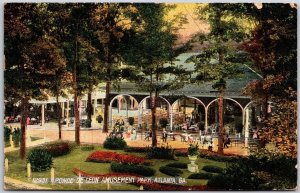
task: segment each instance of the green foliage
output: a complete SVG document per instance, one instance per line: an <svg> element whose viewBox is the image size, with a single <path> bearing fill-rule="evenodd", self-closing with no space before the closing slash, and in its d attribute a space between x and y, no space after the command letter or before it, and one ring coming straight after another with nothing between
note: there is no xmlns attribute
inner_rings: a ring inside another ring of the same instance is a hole
<svg viewBox="0 0 300 193"><path fill-rule="evenodd" d="M193 156L200 154L199 153L199 149L198 142L196 145L192 144L189 145L188 150L188 155Z"/></svg>
<svg viewBox="0 0 300 193"><path fill-rule="evenodd" d="M104 118L100 115L97 116L97 121L98 123L102 123L103 119Z"/></svg>
<svg viewBox="0 0 300 193"><path fill-rule="evenodd" d="M134 117L128 117L128 122L130 126L131 124L131 127L134 123Z"/></svg>
<svg viewBox="0 0 300 193"><path fill-rule="evenodd" d="M194 173L190 175L189 174L188 179L211 179L214 175L215 174L207 173Z"/></svg>
<svg viewBox="0 0 300 193"><path fill-rule="evenodd" d="M152 168L147 166L139 165L132 165L126 164L112 163L111 165L111 169L113 172L128 173L136 174L144 176L153 176L155 174L155 170Z"/></svg>
<svg viewBox="0 0 300 193"><path fill-rule="evenodd" d="M162 128L166 128L166 127L168 123L168 119L166 118L161 118L159 121L159 123Z"/></svg>
<svg viewBox="0 0 300 193"><path fill-rule="evenodd" d="M4 126L4 138L5 142L8 142L10 140L10 136L12 132L10 127L6 126Z"/></svg>
<svg viewBox="0 0 300 193"><path fill-rule="evenodd" d="M147 152L148 148L146 147L130 147L128 146L124 148L125 153L126 152L130 152L143 153Z"/></svg>
<svg viewBox="0 0 300 193"><path fill-rule="evenodd" d="M56 142L52 142L44 144L40 146L35 147L34 149L40 149L45 151L49 153L53 157L57 157L69 154L71 151L71 147L69 143L64 141L54 141Z"/></svg>
<svg viewBox="0 0 300 193"><path fill-rule="evenodd" d="M124 139L117 137L107 137L103 144L103 147L107 149L112 149L116 150L119 149L124 149L127 145L126 141Z"/></svg>
<svg viewBox="0 0 300 193"><path fill-rule="evenodd" d="M179 169L172 167L165 166L161 166L159 169L159 171L165 174L176 177L176 176L180 176L180 174L184 173Z"/></svg>
<svg viewBox="0 0 300 193"><path fill-rule="evenodd" d="M165 159L174 160L175 158L174 150L168 146L164 147L164 146L160 147L152 147L148 148L146 156L149 159Z"/></svg>
<svg viewBox="0 0 300 193"><path fill-rule="evenodd" d="M231 189L231 185L232 183L231 181L232 179L226 175L222 174L218 175L214 175L208 180L207 185L209 187L212 189L221 190L238 190L236 189Z"/></svg>
<svg viewBox="0 0 300 193"><path fill-rule="evenodd" d="M13 132L12 133L12 139L14 143L15 147L18 147L21 139L21 129L19 128L14 128Z"/></svg>
<svg viewBox="0 0 300 193"><path fill-rule="evenodd" d="M31 165L32 171L39 171L37 172L44 171L50 169L53 163L52 156L47 150L43 149L32 149L28 154L27 159L28 161Z"/></svg>
<svg viewBox="0 0 300 193"><path fill-rule="evenodd" d="M207 165L205 166L201 169L207 172L216 173L221 173L225 170L222 168L217 166L211 165Z"/></svg>
<svg viewBox="0 0 300 193"><path fill-rule="evenodd" d="M201 150L200 155L198 155L202 158L208 159L221 162L234 162L241 158L238 156L232 156L234 155L230 156L220 155L216 153L210 152L205 150Z"/></svg>
<svg viewBox="0 0 300 193"><path fill-rule="evenodd" d="M81 145L80 148L82 151L90 151L95 149L94 145Z"/></svg>
<svg viewBox="0 0 300 193"><path fill-rule="evenodd" d="M183 169L187 169L187 163L175 162L173 163L167 164L166 166L170 167Z"/></svg>

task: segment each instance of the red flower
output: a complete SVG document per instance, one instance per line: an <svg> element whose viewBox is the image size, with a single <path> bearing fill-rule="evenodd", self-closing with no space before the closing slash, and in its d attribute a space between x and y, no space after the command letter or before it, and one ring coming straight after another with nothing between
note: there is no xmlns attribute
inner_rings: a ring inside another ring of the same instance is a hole
<svg viewBox="0 0 300 193"><path fill-rule="evenodd" d="M105 151L96 151L89 155L86 161L97 162L117 162L131 164L146 164L150 163L149 161L144 158L132 155L120 154L115 152Z"/></svg>

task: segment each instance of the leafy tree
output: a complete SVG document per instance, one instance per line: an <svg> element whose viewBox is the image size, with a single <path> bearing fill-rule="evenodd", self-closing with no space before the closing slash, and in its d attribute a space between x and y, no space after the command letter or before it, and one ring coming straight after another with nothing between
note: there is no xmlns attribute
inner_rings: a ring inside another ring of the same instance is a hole
<svg viewBox="0 0 300 193"><path fill-rule="evenodd" d="M171 89L178 88L183 85L183 81L186 74L184 70L174 66L172 62L178 54L174 48L176 37L173 32L174 32L171 24L163 19L169 7L163 4L138 4L137 6L142 22L137 33L128 38L127 46L125 50L124 59L128 65L133 65L137 70L140 69L140 71L130 75L136 78L135 79L138 88L142 90L150 93L152 120L152 145L154 148L157 144L156 132L157 128L156 112L157 100L161 91Z"/></svg>
<svg viewBox="0 0 300 193"><path fill-rule="evenodd" d="M5 4L5 21L4 25L5 43L5 63L6 67L5 72L5 98L9 101L21 101L21 137L20 156L23 160L25 156L26 140L26 132L29 102L30 99L40 96L46 97L45 91L51 87L53 78L56 74L54 73L59 69L64 68L65 62L64 58L57 46L46 38L43 26L43 20L44 20L40 4L12 4Z"/></svg>
<svg viewBox="0 0 300 193"><path fill-rule="evenodd" d="M297 73L297 10L289 4L272 4L263 4L261 9L253 7L251 12L252 16L257 19L258 23L253 33L253 37L242 46L250 55L254 63L254 66L263 77L261 80L250 82L245 89L245 94L251 96L258 104L262 104L263 110L264 127L260 129L260 136L263 140L275 142L276 146L283 154L295 156L297 151L295 147L297 135L296 130L297 126L296 105ZM271 100L274 112L268 112L268 104Z"/></svg>
<svg viewBox="0 0 300 193"><path fill-rule="evenodd" d="M226 79L231 77L238 76L241 72L240 63L232 59L237 55L237 48L236 43L241 42L247 35L245 28L245 26L241 26L239 20L242 13L235 11L244 9L244 4L211 3L212 4L200 5L199 4L198 11L199 18L207 20L211 28L209 34L200 33L195 36L195 40L202 42L208 42L208 47L203 50L199 54L188 59L189 61L193 61L196 66L196 71L199 73L195 79L196 82L211 81L216 81L213 87L219 94L218 106L219 110L218 118L219 116L218 153L223 154L223 140L225 132L223 124L223 118L224 108L223 106L224 94L226 87Z"/></svg>

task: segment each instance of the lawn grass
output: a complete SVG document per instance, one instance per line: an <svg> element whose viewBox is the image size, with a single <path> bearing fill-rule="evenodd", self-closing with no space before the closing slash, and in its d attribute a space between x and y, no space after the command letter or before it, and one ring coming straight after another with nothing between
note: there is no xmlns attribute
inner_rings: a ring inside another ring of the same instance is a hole
<svg viewBox="0 0 300 193"><path fill-rule="evenodd" d="M76 147L70 154L54 158L53 162L53 166L55 169L55 178L66 178L77 177L73 172L73 168L77 168L85 172L93 174L105 174L111 172L110 167L110 163L99 163L87 162L85 161L89 154L94 151L99 150L105 150L100 146L95 146L95 150L86 151L82 151L80 147ZM31 180L28 180L26 174L26 160L19 160L19 151L13 151L5 154L9 161L9 172L5 176L20 180L26 182L31 182ZM170 160L152 159L153 164L152 167L156 170L155 177L172 177L167 175L160 172L158 167L164 166L169 163L180 162L188 163L190 162L187 157L177 157L180 159L178 161ZM40 186L49 187L56 190L79 190L78 184L43 184L45 185L39 184ZM213 165L225 168L225 163L200 158L195 162L198 164L200 172L206 172L200 169L206 165ZM191 173L186 169L182 169L183 173L181 177L185 178L188 183L184 185L203 185L207 183L207 180L191 179L186 179ZM139 188L137 186L129 184L111 184L111 190L136 190ZM82 184L81 190L106 190L106 184ZM50 178L50 170L42 172L33 172L32 175L33 178ZM135 155L143 157L146 155L142 153L127 153L130 154ZM115 152L124 153L126 152L120 150L115 150Z"/></svg>

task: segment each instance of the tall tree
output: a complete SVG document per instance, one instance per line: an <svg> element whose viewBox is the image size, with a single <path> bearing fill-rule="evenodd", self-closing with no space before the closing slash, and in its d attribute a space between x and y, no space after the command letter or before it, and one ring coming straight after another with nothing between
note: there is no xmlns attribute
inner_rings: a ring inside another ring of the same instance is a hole
<svg viewBox="0 0 300 193"><path fill-rule="evenodd" d="M164 16L170 7L163 4L138 4L137 6L142 23L139 27L138 32L128 37L128 43L127 41L124 57L126 64L135 66L136 69L140 69L138 76L136 76L135 80L139 88L150 93L152 121L152 145L153 147L157 146L157 139L156 135L157 127L157 116L156 111L157 105L157 101L160 91L177 88L184 85L183 81L185 77L185 72L184 70L174 66L172 62L179 53L175 51L175 42L177 37L174 33L176 32L170 23L164 20Z"/></svg>
<svg viewBox="0 0 300 193"><path fill-rule="evenodd" d="M98 57L101 62L99 64L104 71L101 75L100 79L106 83L106 93L104 109L104 121L103 132L108 132L108 116L109 98L111 87L113 83L118 81L122 75L119 68L121 59L120 51L121 45L124 40L125 34L131 31L134 26L134 20L136 20L136 10L133 4L105 3L102 4L97 4L96 8L93 12L93 24L96 36L98 41L94 43L99 51L100 50Z"/></svg>
<svg viewBox="0 0 300 193"><path fill-rule="evenodd" d="M20 157L24 160L26 152L26 132L29 102L30 99L44 95L43 91L51 87L52 80L55 75L56 70L64 67L65 61L63 56L57 47L48 40L45 36L43 25L44 20L40 4L31 4L6 4L5 7L5 25L4 23L6 68L5 73L5 96L6 100L10 100L21 101L21 136Z"/></svg>
<svg viewBox="0 0 300 193"><path fill-rule="evenodd" d="M244 26L239 25L240 13L235 11L243 8L244 4L210 3L212 4L200 5L199 4L198 11L199 18L207 20L210 25L210 32L207 34L198 33L195 37L196 40L204 42L204 41L208 42L209 47L205 49L198 55L188 59L195 62L197 70L200 74L196 77L196 81L200 82L213 80L217 82L212 87L217 90L219 95L218 104L218 122L219 126L218 137L218 153L223 155L223 140L225 132L223 122L224 106L223 108L224 95L226 87L226 79L230 77L237 76L241 70L238 63L232 61L232 56L235 56L237 48L233 43L241 42L246 35Z"/></svg>
<svg viewBox="0 0 300 193"><path fill-rule="evenodd" d="M281 153L288 155L296 156L297 151L296 147L297 141L297 135L296 131L297 125L296 116L296 110L297 70L297 9L291 4L267 3L258 8L253 5L249 8L248 13L258 21L256 27L250 40L244 43L243 47L249 54L254 63L254 67L262 76L261 80L254 81L248 84L245 90L245 94L249 95L257 103L263 105L263 119L264 127L259 130L260 137L265 140L274 142ZM271 101L274 112L267 111Z"/></svg>

